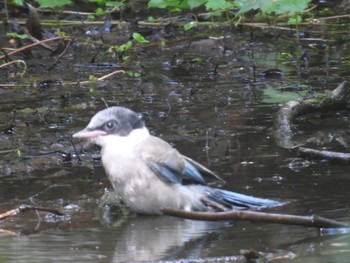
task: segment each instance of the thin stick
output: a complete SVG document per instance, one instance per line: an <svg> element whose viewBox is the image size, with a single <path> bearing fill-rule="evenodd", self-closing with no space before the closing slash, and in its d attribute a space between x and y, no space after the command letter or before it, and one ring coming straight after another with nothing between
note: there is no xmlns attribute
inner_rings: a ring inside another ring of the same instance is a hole
<svg viewBox="0 0 350 263"><path fill-rule="evenodd" d="M32 206L24 205L20 205L20 206L16 208L5 212L1 214L0 215L0 220L3 220L9 217L28 211L41 211L51 213L57 215L63 215L62 213L55 209L45 208Z"/></svg>
<svg viewBox="0 0 350 263"><path fill-rule="evenodd" d="M45 43L31 35L28 30L29 29L24 29L24 33L28 35L26 36L34 43L36 43L45 49L52 52L53 51L55 50L50 46L45 44Z"/></svg>
<svg viewBox="0 0 350 263"><path fill-rule="evenodd" d="M318 150L310 148L300 147L298 149L300 156L304 157L308 157L318 159L325 159L333 163L346 164L350 164L350 153L338 152L323 150Z"/></svg>
<svg viewBox="0 0 350 263"><path fill-rule="evenodd" d="M96 81L100 81L105 80L105 79L110 77L116 74L123 73L121 74L125 74L125 71L123 70L118 70L114 71L97 79ZM68 82L62 83L65 85L84 85L94 83L90 81L82 81L80 82Z"/></svg>
<svg viewBox="0 0 350 263"><path fill-rule="evenodd" d="M99 81L103 80L112 76L115 74L117 74L121 73L125 74L125 71L123 70L118 70L114 71L97 79Z"/></svg>
<svg viewBox="0 0 350 263"><path fill-rule="evenodd" d="M43 43L59 40L65 38L61 36L56 37L47 39L37 42L30 44L14 50L6 54L7 55L0 56L0 59L3 59L7 57L8 56L13 55L20 52L24 50L40 44Z"/></svg>
<svg viewBox="0 0 350 263"><path fill-rule="evenodd" d="M25 74L27 69L27 66L24 60L13 60L15 61L11 61L0 65L0 68L9 66L9 65L13 64L17 64L21 63L24 67L22 73L20 75L22 78Z"/></svg>
<svg viewBox="0 0 350 263"><path fill-rule="evenodd" d="M308 227L325 228L332 228L349 227L349 225L344 223L322 217L316 215L306 216L302 216L283 214L278 214L261 212L241 210L231 210L227 212L220 212L216 213L206 212L192 212L181 210L167 208L163 208L162 211L164 215L168 215L183 218L196 220L213 221L236 220L245 220L255 222L273 223L293 225L299 225Z"/></svg>
<svg viewBox="0 0 350 263"><path fill-rule="evenodd" d="M64 49L58 56L55 60L53 64L48 68L48 71L50 71L60 62L62 57L67 53L68 49L70 46L72 42L72 40L69 40Z"/></svg>

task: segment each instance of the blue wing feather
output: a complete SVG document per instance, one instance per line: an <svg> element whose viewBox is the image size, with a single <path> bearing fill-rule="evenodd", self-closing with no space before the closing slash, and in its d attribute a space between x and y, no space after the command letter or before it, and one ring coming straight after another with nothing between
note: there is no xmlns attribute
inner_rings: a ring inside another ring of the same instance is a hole
<svg viewBox="0 0 350 263"><path fill-rule="evenodd" d="M194 167L191 163L186 160L185 163L185 168L183 174L183 179L191 183L195 183L205 185L207 184L206 180L205 180L196 167Z"/></svg>
<svg viewBox="0 0 350 263"><path fill-rule="evenodd" d="M261 198L242 194L225 190L219 189L213 189L214 191L210 193L208 193L208 198L218 203L227 207L234 208L253 208L257 209L267 207L278 206L284 204L284 203L279 201Z"/></svg>
<svg viewBox="0 0 350 263"><path fill-rule="evenodd" d="M170 183L187 184L195 184L206 185L210 182L214 181L219 182L225 182L208 169L198 163L187 157L184 157L183 162L179 162L178 160L169 160L161 162L157 162L148 160L147 162L149 167L156 173L158 177L165 181Z"/></svg>
<svg viewBox="0 0 350 263"><path fill-rule="evenodd" d="M167 182L176 184L181 183L182 183L182 179L179 175L178 171L174 170L172 167L167 165L163 163L152 162L149 166L153 171L158 177Z"/></svg>

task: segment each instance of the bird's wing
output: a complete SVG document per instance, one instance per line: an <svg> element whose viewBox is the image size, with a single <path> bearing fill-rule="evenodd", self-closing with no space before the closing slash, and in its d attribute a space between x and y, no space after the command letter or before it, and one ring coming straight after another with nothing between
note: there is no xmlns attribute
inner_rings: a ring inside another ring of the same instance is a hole
<svg viewBox="0 0 350 263"><path fill-rule="evenodd" d="M225 181L210 170L204 166L190 158L185 156L183 156L185 159L185 169L186 167L184 174L185 180L188 176L188 179L194 178L198 178L197 180L202 182L202 184L215 183L225 183Z"/></svg>
<svg viewBox="0 0 350 263"><path fill-rule="evenodd" d="M143 159L149 168L161 179L166 181L166 182L178 184L198 184L205 185L212 182L225 182L211 171L202 165L187 157L182 155L168 143L156 137L152 137L152 139L148 141L149 145L148 150L143 155Z"/></svg>

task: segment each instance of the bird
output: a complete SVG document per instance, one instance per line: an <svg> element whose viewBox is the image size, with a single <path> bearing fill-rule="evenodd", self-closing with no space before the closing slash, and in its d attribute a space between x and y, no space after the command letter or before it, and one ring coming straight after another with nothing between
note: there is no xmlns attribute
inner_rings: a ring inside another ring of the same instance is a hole
<svg viewBox="0 0 350 263"><path fill-rule="evenodd" d="M111 106L96 113L85 128L73 134L73 138L81 138L101 147L101 158L104 169L116 193L130 209L139 214L162 214L162 209L167 208L195 212L208 212L225 211L235 209L258 209L281 205L280 201L256 197L225 190L215 185L222 185L225 181L203 165L188 157L183 155L169 143L162 139L151 134L145 124L142 115L122 106Z"/></svg>

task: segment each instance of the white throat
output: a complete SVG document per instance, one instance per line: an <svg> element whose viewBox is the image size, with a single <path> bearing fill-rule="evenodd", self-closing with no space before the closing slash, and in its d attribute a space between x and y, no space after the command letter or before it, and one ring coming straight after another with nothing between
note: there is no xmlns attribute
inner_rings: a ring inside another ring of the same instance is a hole
<svg viewBox="0 0 350 263"><path fill-rule="evenodd" d="M103 151L104 149L105 148L109 148L114 150L112 151L118 151L130 149L134 146L139 144L144 140L150 136L150 134L147 128L143 126L143 128L136 129L131 132L128 136L121 136L114 134L100 136L96 138L95 143L101 146Z"/></svg>
<svg viewBox="0 0 350 263"><path fill-rule="evenodd" d="M124 169L130 170L130 167L134 166L137 159L139 149L137 150L138 146L143 144L144 140L146 140L150 135L148 130L145 126L144 128L136 129L131 132L128 136L119 136L114 134L103 136L99 136L97 144L99 144L102 148L101 152L102 162L105 169L115 188L116 187L114 180L119 180L118 184L122 181L129 179L123 175L128 172L123 172Z"/></svg>

